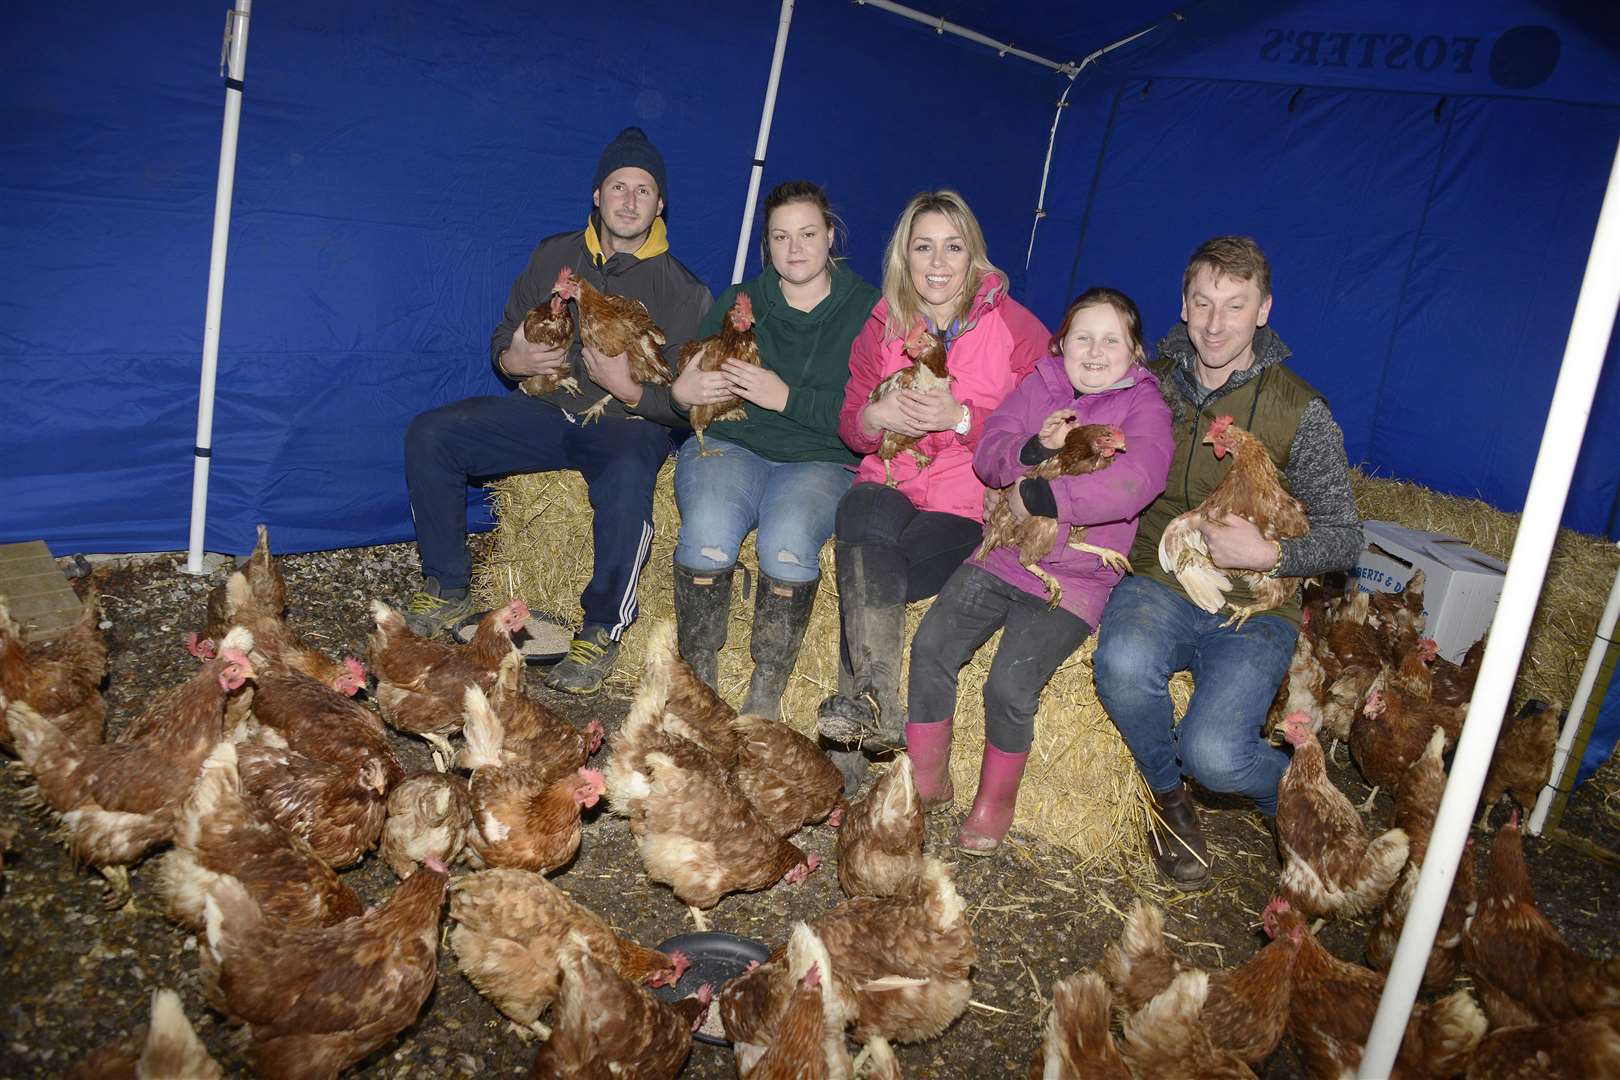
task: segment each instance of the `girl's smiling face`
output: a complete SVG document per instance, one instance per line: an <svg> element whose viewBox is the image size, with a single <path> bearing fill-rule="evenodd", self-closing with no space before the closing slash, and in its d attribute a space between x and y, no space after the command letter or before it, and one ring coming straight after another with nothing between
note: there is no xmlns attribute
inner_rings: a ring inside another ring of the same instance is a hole
<svg viewBox="0 0 1620 1080"><path fill-rule="evenodd" d="M1074 312L1061 343L1065 372L1076 391L1093 392L1107 388L1122 379L1136 360L1138 348L1115 307L1107 302L1084 306Z"/></svg>

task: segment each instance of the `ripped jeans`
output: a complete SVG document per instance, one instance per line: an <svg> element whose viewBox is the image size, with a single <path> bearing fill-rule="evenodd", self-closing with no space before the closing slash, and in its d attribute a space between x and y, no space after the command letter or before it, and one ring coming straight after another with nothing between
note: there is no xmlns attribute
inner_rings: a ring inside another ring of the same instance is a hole
<svg viewBox="0 0 1620 1080"><path fill-rule="evenodd" d="M735 564L742 541L756 526L760 571L785 583L805 583L820 577L819 555L824 542L833 534L837 504L853 483L853 471L838 462L774 462L714 436L719 424L705 434L712 456L700 458L697 438L688 438L678 453L674 488L682 522L674 562L693 570L719 570Z"/></svg>

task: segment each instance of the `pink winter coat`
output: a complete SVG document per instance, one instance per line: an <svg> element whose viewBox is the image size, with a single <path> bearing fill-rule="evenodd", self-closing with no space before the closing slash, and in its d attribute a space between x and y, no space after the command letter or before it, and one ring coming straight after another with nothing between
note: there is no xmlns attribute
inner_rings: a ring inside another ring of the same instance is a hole
<svg viewBox="0 0 1620 1080"><path fill-rule="evenodd" d="M895 457L892 468L900 490L919 510L947 512L982 522L984 486L973 471L973 454L992 412L1048 351L1051 334L1037 317L1007 295L1000 277L986 274L960 333L948 346L947 367L953 378L952 394L970 409L972 422L968 435L962 437L951 430L931 433L919 442L918 450L934 459L924 470L908 452ZM863 457L855 481L884 483L884 464L875 454L882 438L866 435L859 420L873 389L887 376L911 364L898 339L883 340L889 307L880 300L853 344L839 430L842 441Z"/></svg>
<svg viewBox="0 0 1620 1080"><path fill-rule="evenodd" d="M1170 413L1152 373L1138 363L1127 373L1132 385L1076 396L1060 356L1047 356L989 418L973 459L979 476L990 486L1003 488L1031 472L1021 459L1022 449L1054 410L1073 409L1081 422L1119 425L1125 434L1126 448L1104 469L1086 476L1060 477L1050 482L1061 525L1088 525L1087 543L1129 554L1142 511L1164 491L1174 447ZM1108 595L1121 576L1093 555L1066 547L1069 529L1060 527L1053 552L1039 564L1063 586L1060 606L1096 629ZM1019 563L1015 547L1001 547L972 563L1023 590L1045 599L1046 586Z"/></svg>

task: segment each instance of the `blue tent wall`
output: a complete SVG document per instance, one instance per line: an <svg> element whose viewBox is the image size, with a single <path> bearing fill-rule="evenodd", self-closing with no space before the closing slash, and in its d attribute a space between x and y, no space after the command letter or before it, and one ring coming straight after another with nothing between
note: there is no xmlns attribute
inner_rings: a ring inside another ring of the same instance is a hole
<svg viewBox="0 0 1620 1080"><path fill-rule="evenodd" d="M794 18L765 183L800 175L826 182L851 228L853 264L871 278L896 211L915 189L951 183L971 199L1017 295L1052 322L1074 289L1097 279L1120 283L1141 301L1154 335L1175 320L1178 273L1192 244L1209 233L1241 228L1260 236L1277 263L1277 325L1345 423L1353 460L1516 510L1520 506L1617 129L1616 12L1578 4L1204 1L1079 75L1059 129L1046 210L1030 271L1022 266L1061 76L865 7L802 1ZM645 125L670 159L670 228L676 253L715 288L727 281L777 16L770 3L633 4L614 18L523 0L453 6L356 0L337 9L272 4L254 16L224 313L208 548L244 551L256 520L269 521L283 551L380 542L412 535L400 475L400 433L415 411L468 394L499 390L485 355L507 288L537 237L580 223L599 145L625 122ZM186 538L202 315L219 136L218 10L167 0L134 12L29 5L5 12L3 279L0 346L12 407L0 440L0 541L43 536L59 551L179 548ZM1137 28L1141 8L1096 2L1096 19L1053 0L1015 4L951 0L940 13L1070 60ZM1612 535L1620 443L1596 435L1620 421L1620 377L1608 365L1565 521ZM1545 34L1511 32L1541 24L1560 48L1548 69Z"/></svg>
<svg viewBox="0 0 1620 1080"><path fill-rule="evenodd" d="M488 341L510 285L539 237L584 224L594 163L603 143L625 123L644 125L667 156L672 250L715 290L728 283L777 23L775 6L741 0L685 6L646 3L602 14L526 0L460 6L359 0L339 7L264 5L253 15L221 338L206 548L244 552L259 520L272 525L278 550L306 550L407 539L412 533L401 474L401 433L415 412L470 394L502 391L488 364ZM39 5L4 15L9 76L0 107L7 139L0 247L7 252L0 350L14 409L0 437L0 541L44 537L56 551L170 550L186 545L203 315L223 93L217 74L220 10L174 0L115 13ZM850 227L854 265L871 278L898 209L919 187L955 184L979 207L994 252L1022 250L1059 76L869 9L801 3L786 60L765 184L803 175L826 183ZM955 88L919 112L915 98L943 80ZM106 58L87 80L85 56Z"/></svg>
<svg viewBox="0 0 1620 1080"><path fill-rule="evenodd" d="M1070 274L1060 278L1063 256L1048 248L1030 279L1035 310L1048 314L1089 283L1112 282L1134 295L1155 335L1179 318L1179 273L1192 246L1218 231L1258 237L1275 264L1273 325L1295 351L1295 366L1326 394L1344 428L1349 459L1375 471L1514 510L1522 508L1620 125L1620 15L1575 5L1324 3L1204 5L1181 22L1171 21L1082 80L1077 92L1094 119L1110 97L1104 131L1064 122L1058 158L1065 211L1078 217ZM1612 343L1563 523L1588 532L1620 537L1620 442L1603 436L1620 422L1620 345Z"/></svg>

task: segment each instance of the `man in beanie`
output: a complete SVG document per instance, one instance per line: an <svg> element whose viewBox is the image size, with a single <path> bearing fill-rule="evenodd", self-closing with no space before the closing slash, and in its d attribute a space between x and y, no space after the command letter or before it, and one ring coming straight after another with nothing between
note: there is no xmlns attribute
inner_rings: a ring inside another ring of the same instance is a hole
<svg viewBox="0 0 1620 1080"><path fill-rule="evenodd" d="M706 286L669 253L662 213L667 186L664 160L641 129L630 126L605 147L592 178L594 210L586 227L541 240L510 292L503 319L491 336L490 354L498 372L513 385L530 376L567 369L582 387L578 395L562 389L534 398L517 389L505 396L474 397L421 414L410 424L405 441L405 470L425 581L411 601L407 623L427 637L462 621L474 610L469 595L471 564L465 538L465 498L470 478L574 468L585 477L594 514L595 567L581 598L585 624L545 681L551 688L580 695L595 693L612 668L622 634L636 617L638 577L651 549L653 491L657 473L671 449L671 430L686 424L672 409L669 386L634 381L625 355L603 356L575 341L567 349L549 350L526 342L521 327L528 311L548 298L560 270L565 266L603 293L639 300L665 334L671 375L681 346L692 337L713 299ZM578 411L608 394L612 399L601 422L581 424Z"/></svg>

